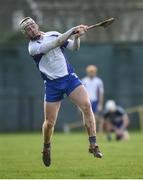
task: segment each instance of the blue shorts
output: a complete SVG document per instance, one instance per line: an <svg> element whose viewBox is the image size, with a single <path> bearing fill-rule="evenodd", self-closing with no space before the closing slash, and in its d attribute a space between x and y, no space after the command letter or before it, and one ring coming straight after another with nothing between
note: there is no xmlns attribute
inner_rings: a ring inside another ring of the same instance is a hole
<svg viewBox="0 0 143 180"><path fill-rule="evenodd" d="M91 104L93 112L96 113L98 110L97 111L98 101L91 101Z"/></svg>
<svg viewBox="0 0 143 180"><path fill-rule="evenodd" d="M48 102L56 102L62 100L64 98L64 94L65 95L69 96L72 91L77 87L82 84L80 80L76 74L75 73L71 73L73 74L70 74L60 78L52 80L46 80L45 85L45 101Z"/></svg>

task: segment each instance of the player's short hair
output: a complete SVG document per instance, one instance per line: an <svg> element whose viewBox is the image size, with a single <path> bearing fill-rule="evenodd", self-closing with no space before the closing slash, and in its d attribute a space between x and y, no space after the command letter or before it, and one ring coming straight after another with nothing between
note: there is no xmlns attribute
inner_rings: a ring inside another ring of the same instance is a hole
<svg viewBox="0 0 143 180"><path fill-rule="evenodd" d="M25 32L25 28L29 25L35 23L36 25L36 22L30 17L25 17L25 18L21 20L19 24L20 26L21 31L24 32Z"/></svg>

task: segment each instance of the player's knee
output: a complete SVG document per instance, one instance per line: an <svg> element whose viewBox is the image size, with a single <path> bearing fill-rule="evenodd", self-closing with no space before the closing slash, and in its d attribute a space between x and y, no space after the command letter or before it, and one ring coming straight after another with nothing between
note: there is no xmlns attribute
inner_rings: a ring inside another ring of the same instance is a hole
<svg viewBox="0 0 143 180"><path fill-rule="evenodd" d="M45 123L48 129L50 129L54 127L55 126L55 122L56 121L52 120L45 119Z"/></svg>
<svg viewBox="0 0 143 180"><path fill-rule="evenodd" d="M91 103L88 101L86 101L82 104L81 109L84 113L87 113L91 111Z"/></svg>
<svg viewBox="0 0 143 180"><path fill-rule="evenodd" d="M50 128L50 129L54 127L55 125L55 123L51 122L48 123L48 128Z"/></svg>

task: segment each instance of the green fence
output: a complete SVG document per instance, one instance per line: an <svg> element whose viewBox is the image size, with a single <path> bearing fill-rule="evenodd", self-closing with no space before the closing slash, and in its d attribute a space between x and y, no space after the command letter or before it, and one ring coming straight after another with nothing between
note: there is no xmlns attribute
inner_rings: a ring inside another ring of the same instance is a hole
<svg viewBox="0 0 143 180"><path fill-rule="evenodd" d="M40 130L43 120L43 100L44 88L43 83L32 59L28 54L27 47L24 43L20 45L1 45L0 48L0 131L5 131ZM80 78L85 77L85 69L88 64L94 64L98 66L99 72L99 76L103 79L105 88L105 99L114 98L117 102L117 103L125 107L125 108L143 104L143 69L142 71L143 63L143 43L136 43L134 44L126 43L120 44L82 44L80 50L77 52L68 52L69 61L71 62ZM62 107L59 114L56 128L61 129L63 123L68 122L80 121L81 117L76 107L66 98L62 103ZM139 127L138 118L133 116L131 122L131 127Z"/></svg>

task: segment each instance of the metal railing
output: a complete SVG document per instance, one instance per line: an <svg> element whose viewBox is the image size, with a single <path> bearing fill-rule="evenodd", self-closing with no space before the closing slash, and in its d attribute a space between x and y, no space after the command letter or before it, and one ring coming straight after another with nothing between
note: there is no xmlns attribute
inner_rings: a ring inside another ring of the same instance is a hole
<svg viewBox="0 0 143 180"><path fill-rule="evenodd" d="M129 108L127 108L127 113L130 114L134 113L138 113L139 117L139 120L140 130L143 131L143 105L139 105L141 106L136 106Z"/></svg>
<svg viewBox="0 0 143 180"><path fill-rule="evenodd" d="M140 130L143 131L143 105L139 105L141 106L137 106L131 107L126 109L126 111L129 115L129 116L134 113L137 113L139 117L139 122ZM63 131L67 133L74 129L81 128L83 127L83 125L82 121L78 121L78 122L67 123L63 124Z"/></svg>

